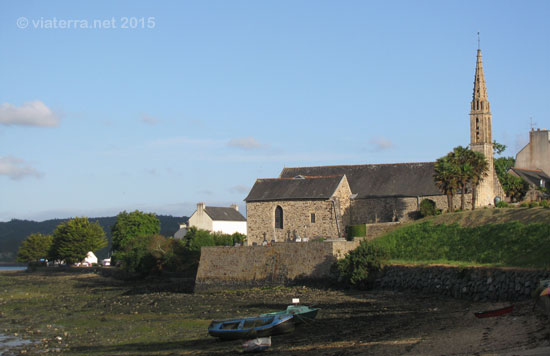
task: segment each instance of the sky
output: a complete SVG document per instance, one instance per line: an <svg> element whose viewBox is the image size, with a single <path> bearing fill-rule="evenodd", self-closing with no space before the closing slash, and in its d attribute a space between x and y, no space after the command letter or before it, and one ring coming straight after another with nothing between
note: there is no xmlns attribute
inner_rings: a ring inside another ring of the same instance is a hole
<svg viewBox="0 0 550 356"><path fill-rule="evenodd" d="M191 216L199 201L215 207L237 203L245 213L244 199L257 178L276 178L284 167L435 161L458 145L469 145L469 117L479 33L493 122L493 139L507 146L504 156L514 156L527 142L530 128L550 128L550 1L319 1L315 0L123 1L0 1L0 220L111 216L123 211L138 210L176 216Z"/></svg>

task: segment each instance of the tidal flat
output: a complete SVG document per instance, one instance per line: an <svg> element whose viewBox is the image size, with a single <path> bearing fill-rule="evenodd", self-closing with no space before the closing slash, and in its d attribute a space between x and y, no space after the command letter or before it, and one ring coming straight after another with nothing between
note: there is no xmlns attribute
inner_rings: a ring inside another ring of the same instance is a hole
<svg viewBox="0 0 550 356"><path fill-rule="evenodd" d="M0 343L0 355L40 355L52 353L62 355L222 355L242 353L241 341L220 341L207 335L207 328L211 320L254 315L283 309L295 298L300 298L300 303L321 308L316 320L299 327L292 334L273 336L272 347L263 354L273 355L495 355L550 346L550 332L547 315L533 308L533 300L516 301L513 313L501 317L482 319L475 318L473 312L502 307L508 303L474 302L418 293L411 291L356 291L302 287L276 287L194 294L185 282L164 278L153 278L127 281L104 276L91 269L74 269L66 271L0 271L0 335L29 341L17 345Z"/></svg>

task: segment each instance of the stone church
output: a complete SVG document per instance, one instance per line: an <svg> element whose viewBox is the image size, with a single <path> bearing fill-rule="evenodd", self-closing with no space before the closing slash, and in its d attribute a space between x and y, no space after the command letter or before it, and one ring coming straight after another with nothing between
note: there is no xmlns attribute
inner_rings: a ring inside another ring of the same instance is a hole
<svg viewBox="0 0 550 356"><path fill-rule="evenodd" d="M247 232L249 244L273 241L280 242L293 240L297 238L338 238L344 235L345 227L349 225L404 221L411 219L418 215L420 202L424 199L429 199L435 202L437 207L443 210L447 209L447 198L437 187L434 182L434 162L417 163L377 164L283 168L279 178L269 179L258 179L245 199L247 210ZM493 166L492 119L482 64L481 50L478 49L470 116L470 146L472 150L483 153L487 159L490 167L488 175L481 183L478 189L477 206L492 205L495 197L504 195ZM459 206L461 197L455 197L454 206ZM467 194L467 204L471 204L471 194Z"/></svg>

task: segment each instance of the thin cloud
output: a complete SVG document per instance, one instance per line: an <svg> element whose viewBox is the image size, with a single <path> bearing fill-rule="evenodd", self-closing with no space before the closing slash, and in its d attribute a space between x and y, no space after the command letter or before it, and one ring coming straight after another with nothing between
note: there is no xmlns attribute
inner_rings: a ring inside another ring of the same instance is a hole
<svg viewBox="0 0 550 356"><path fill-rule="evenodd" d="M373 146L374 146L375 150L380 151L386 150L390 149L394 147L394 145L392 141L383 137L374 137L369 140L369 144Z"/></svg>
<svg viewBox="0 0 550 356"><path fill-rule="evenodd" d="M230 188L231 193L232 192L235 192L240 194L244 194L249 192L250 191L250 187L243 185L237 185Z"/></svg>
<svg viewBox="0 0 550 356"><path fill-rule="evenodd" d="M184 137L174 137L170 138L166 138L149 141L149 146L160 147L174 147L188 145L203 147L208 146L216 146L221 144L221 141L212 139L199 139Z"/></svg>
<svg viewBox="0 0 550 356"><path fill-rule="evenodd" d="M158 119L155 117L148 115L143 115L141 119L141 122L151 125L155 125L158 123Z"/></svg>
<svg viewBox="0 0 550 356"><path fill-rule="evenodd" d="M265 147L261 143L254 138L252 137L247 137L243 138L235 138L230 140L227 144L228 146L246 150L254 150L259 149Z"/></svg>
<svg viewBox="0 0 550 356"><path fill-rule="evenodd" d="M8 103L4 103L0 105L0 124L7 125L35 126L44 127L52 127L59 126L60 117L55 113L41 101L35 101L27 102L18 107Z"/></svg>
<svg viewBox="0 0 550 356"><path fill-rule="evenodd" d="M42 177L42 173L33 168L29 165L25 163L25 161L19 158L10 156L0 157L0 176L4 175L8 177L13 180L20 180L26 177L33 177L38 178Z"/></svg>

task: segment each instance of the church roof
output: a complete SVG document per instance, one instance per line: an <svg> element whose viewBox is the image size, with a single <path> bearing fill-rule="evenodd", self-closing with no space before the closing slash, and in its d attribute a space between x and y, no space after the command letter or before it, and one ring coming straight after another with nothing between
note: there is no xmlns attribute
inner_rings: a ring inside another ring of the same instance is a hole
<svg viewBox="0 0 550 356"><path fill-rule="evenodd" d="M215 221L246 221L246 219L240 212L235 209L231 207L210 207L208 206L203 209L211 219Z"/></svg>
<svg viewBox="0 0 550 356"><path fill-rule="evenodd" d="M370 165L351 165L306 167L284 168L279 177L284 178L293 177L298 175L311 176L323 176L346 175L352 193L357 194L357 198L392 197L412 197L419 196L440 195L444 194L437 187L434 182L434 162L419 163L378 164Z"/></svg>
<svg viewBox="0 0 550 356"><path fill-rule="evenodd" d="M305 176L297 176L273 179L257 179L249 194L245 199L246 202L261 201L286 200L299 200L303 199L312 200L326 200L331 198L344 178L343 175L319 177Z"/></svg>

